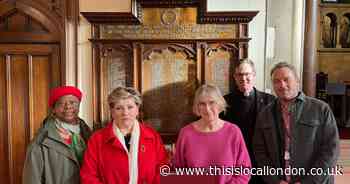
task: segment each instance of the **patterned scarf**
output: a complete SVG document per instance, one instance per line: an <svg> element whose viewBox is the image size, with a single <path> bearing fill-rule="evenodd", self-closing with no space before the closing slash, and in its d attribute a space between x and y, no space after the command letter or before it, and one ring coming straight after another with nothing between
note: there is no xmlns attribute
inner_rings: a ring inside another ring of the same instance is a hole
<svg viewBox="0 0 350 184"><path fill-rule="evenodd" d="M80 164L82 162L84 150L85 150L86 146L84 139L81 137L80 132L80 128L70 128L69 124L66 123L58 120L56 118L56 126L59 134L65 144L69 146L69 147L74 153Z"/></svg>

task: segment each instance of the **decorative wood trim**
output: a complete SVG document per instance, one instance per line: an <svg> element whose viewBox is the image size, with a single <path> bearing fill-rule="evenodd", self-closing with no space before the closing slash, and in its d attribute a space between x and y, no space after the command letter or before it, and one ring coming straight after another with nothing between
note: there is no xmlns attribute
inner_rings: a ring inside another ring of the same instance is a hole
<svg viewBox="0 0 350 184"><path fill-rule="evenodd" d="M7 122L12 122L12 116L10 108L11 110L12 108L12 100L11 96L12 94L11 75L11 66L12 68L11 61L11 57L10 55L6 55L6 80L6 99L7 105L6 103L7 109L8 109L6 114L7 116ZM13 145L12 143L13 135L11 131L12 130L11 125L8 125L7 134L7 140L8 150L7 148L8 154L8 162L9 174L10 183L12 184L14 179L13 180L14 174L14 166L12 160L13 162Z"/></svg>
<svg viewBox="0 0 350 184"><path fill-rule="evenodd" d="M258 11L249 11L244 12L208 12L200 13L198 17L198 23L203 24L223 24L242 23L247 23L249 22L257 15Z"/></svg>
<svg viewBox="0 0 350 184"><path fill-rule="evenodd" d="M248 57L248 43L246 42L242 42L240 43L239 44L239 52L238 56L239 54L239 59L240 61L243 60Z"/></svg>
<svg viewBox="0 0 350 184"><path fill-rule="evenodd" d="M120 12L80 12L90 23L94 23L107 24L107 23L114 24L127 24L131 25L136 24L142 24L142 11L141 7L152 8L161 8L184 7L198 7L198 12L197 19L198 23L203 24L221 24L244 23L248 23L257 15L258 11L234 11L212 12L207 12L207 0L150 0L132 0L132 7L134 7L130 13Z"/></svg>
<svg viewBox="0 0 350 184"><path fill-rule="evenodd" d="M219 48L221 48L227 51L232 51L237 52L239 51L239 47L238 49L237 44L231 43L222 43L218 44L215 48L208 47L205 49L205 53L207 57L208 55L208 53Z"/></svg>
<svg viewBox="0 0 350 184"><path fill-rule="evenodd" d="M189 7L198 6L200 0L140 0L140 3L142 7L159 7L163 8L180 7Z"/></svg>
<svg viewBox="0 0 350 184"><path fill-rule="evenodd" d="M198 84L203 84L205 79L204 73L205 65L205 50L207 49L208 45L206 42L198 42L196 47L197 51L197 68L198 68L197 72L198 80Z"/></svg>
<svg viewBox="0 0 350 184"><path fill-rule="evenodd" d="M61 32L60 26L58 26L52 21L44 13L39 10L34 8L29 5L20 2L16 2L15 6L6 5L5 4L0 15L0 19L2 19L5 17L17 12L22 12L27 15L31 15L29 16L38 22L40 22L50 33L50 35L45 36L47 35L41 36L43 35L37 35L30 33L20 33L23 34L27 34L22 37L16 37L16 40L9 38L11 35L11 33L2 32L1 34L3 34L3 39L0 40L0 42L33 42L37 40L44 40L48 41L57 42L60 38L60 30ZM33 39L29 37L38 37Z"/></svg>
<svg viewBox="0 0 350 184"><path fill-rule="evenodd" d="M141 5L136 0L132 0L132 3L131 8L132 6L131 12L81 12L82 15L91 23L105 24L109 23L116 24L127 24L134 25L141 24L142 13L141 9Z"/></svg>
<svg viewBox="0 0 350 184"><path fill-rule="evenodd" d="M207 9L207 0L201 0L199 4L197 20L199 24L222 24L243 23L247 23L249 22L257 15L258 11L238 11L236 12L232 11L212 12L208 12Z"/></svg>
<svg viewBox="0 0 350 184"><path fill-rule="evenodd" d="M92 78L93 84L92 88L93 102L93 107L97 107L95 108L93 108L93 130L98 129L102 127L102 122L99 120L102 120L101 115L101 105L102 105L99 97L101 96L100 91L101 87L100 83L101 79L99 73L100 75L100 62L101 64L100 57L101 59L100 52L100 45L96 44L92 44L92 59L93 57L92 64Z"/></svg>
<svg viewBox="0 0 350 184"><path fill-rule="evenodd" d="M35 134L34 126L30 126L34 124L34 116L33 118L34 112L34 103L33 98L29 98L28 106L29 112L28 116L29 123L25 125L26 132L24 133L28 134L24 137L28 138L25 140L26 146L27 144L28 146L30 139L31 141ZM33 89L34 84L33 79L33 58L32 54L27 56L28 60L28 91L29 97L33 97L34 96Z"/></svg>
<svg viewBox="0 0 350 184"><path fill-rule="evenodd" d="M321 48L317 50L319 53L350 53L350 48Z"/></svg>
<svg viewBox="0 0 350 184"><path fill-rule="evenodd" d="M125 43L120 43L122 44L116 43L112 44L105 44L101 46L102 52L102 57L106 57L110 56L109 53L111 53L115 51L123 51L125 53L131 54L133 49L132 48L131 44Z"/></svg>
<svg viewBox="0 0 350 184"><path fill-rule="evenodd" d="M198 23L205 24L228 24L241 22L239 23L245 23L249 22L255 17L258 12L259 11L241 11L235 12L231 11L225 12L208 12L207 9L207 0L161 0L163 1L155 0L140 0L140 4L144 7L158 7L156 8L163 7L198 7Z"/></svg>
<svg viewBox="0 0 350 184"><path fill-rule="evenodd" d="M92 35L91 38L95 39L99 39L100 37L100 28L99 24L92 24L92 29L91 27L92 31Z"/></svg>
<svg viewBox="0 0 350 184"><path fill-rule="evenodd" d="M67 9L68 13L66 13L67 18L65 18L69 21L73 22L73 26L74 25L72 29L67 29L68 27L66 28L66 32L68 33L72 33L72 34L74 37L70 43L69 44L70 46L74 48L74 50L72 54L74 58L73 60L75 65L75 85L78 86L79 81L79 73L78 68L79 70L78 61L78 35L79 15L79 0L74 0L76 1L68 1L67 6L69 7L65 9ZM55 2L57 1L53 1L51 2Z"/></svg>
<svg viewBox="0 0 350 184"><path fill-rule="evenodd" d="M134 72L133 75L133 79L132 84L137 90L141 91L141 84L142 78L141 80L141 75L137 75L140 74L141 74L142 70L141 66L142 64L142 56L141 47L142 47L141 43L136 42L132 44L133 48L133 62L132 67L133 67L132 71Z"/></svg>
<svg viewBox="0 0 350 184"><path fill-rule="evenodd" d="M50 34L35 34L27 32L19 32L15 33L11 32L0 32L0 43L40 43L55 43L59 40ZM16 40L12 39L16 36L18 40ZM16 34L20 34L21 35L16 35Z"/></svg>
<svg viewBox="0 0 350 184"><path fill-rule="evenodd" d="M82 15L91 23L108 24L106 23L121 24L139 24L141 23L140 19L133 14L132 13L116 12L81 12Z"/></svg>
<svg viewBox="0 0 350 184"><path fill-rule="evenodd" d="M162 50L167 49L174 50L172 51L178 52L182 52L186 53L188 59L189 58L193 58L196 56L196 52L194 48L194 44L187 44L169 43L166 43L162 44L153 44L145 46L142 54L142 58L145 59L149 59L150 54L153 52L162 52Z"/></svg>
<svg viewBox="0 0 350 184"><path fill-rule="evenodd" d="M151 39L123 39L88 39L93 43L111 44L119 43L117 44L123 43L127 43L140 42L148 44L152 43L156 44L163 43L170 43L168 44L175 43L182 43L180 44L187 43L195 43L199 42L214 43L238 43L242 42L247 43L252 39L250 38L239 38L237 39Z"/></svg>

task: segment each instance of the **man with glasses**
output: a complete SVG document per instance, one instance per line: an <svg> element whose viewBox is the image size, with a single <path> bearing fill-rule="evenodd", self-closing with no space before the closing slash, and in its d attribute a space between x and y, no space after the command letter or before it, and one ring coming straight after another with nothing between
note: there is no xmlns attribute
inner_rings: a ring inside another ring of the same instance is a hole
<svg viewBox="0 0 350 184"><path fill-rule="evenodd" d="M256 76L254 64L251 60L247 59L241 61L235 69L234 78L236 86L236 90L229 94L224 96L225 99L228 104L227 112L221 114L222 119L226 120L237 125L241 129L249 154L252 163L252 167L256 167L255 157L253 156L252 140L254 132L256 117L263 107L274 100L274 96L260 91L255 88L255 84ZM253 176L252 177L249 183L256 183L260 184L263 183L259 176Z"/></svg>
<svg viewBox="0 0 350 184"><path fill-rule="evenodd" d="M27 153L23 171L23 184L64 184L80 184L80 178L79 171L81 162L86 145L86 142L91 133L90 129L83 120L79 118L78 114L82 95L81 91L77 88L72 86L64 86L51 89L49 100L49 105L52 109L51 114L44 120L41 128L36 135L27 149Z"/></svg>

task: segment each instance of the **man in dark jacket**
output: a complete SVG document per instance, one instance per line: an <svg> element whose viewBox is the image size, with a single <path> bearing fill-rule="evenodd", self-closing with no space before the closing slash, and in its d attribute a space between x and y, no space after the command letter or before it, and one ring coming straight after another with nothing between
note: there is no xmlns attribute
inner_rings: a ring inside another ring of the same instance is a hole
<svg viewBox="0 0 350 184"><path fill-rule="evenodd" d="M331 174L336 174L334 167L336 163L339 153L339 137L335 119L331 110L326 103L311 97L305 96L299 89L299 79L295 69L292 65L285 63L278 63L271 71L272 82L274 90L278 98L259 113L253 142L253 146L256 160L259 167L267 167L275 169L282 169L286 172L275 174L266 174L263 178L266 183L271 184L285 184L289 183L298 184L334 184L334 178ZM288 171L295 170L291 172Z"/></svg>
<svg viewBox="0 0 350 184"><path fill-rule="evenodd" d="M221 118L234 124L238 125L241 130L249 153L252 164L252 167L256 167L255 160L253 153L252 144L252 140L254 133L256 118L257 113L264 107L269 103L274 100L274 96L260 91L255 88L256 74L254 64L251 60L247 59L241 62L235 69L234 77L237 89L233 92L229 94L224 96L225 99L229 106L226 111L226 113L221 114ZM252 177L249 183L252 184L254 183L259 184L263 184L262 180L257 176L252 176Z"/></svg>

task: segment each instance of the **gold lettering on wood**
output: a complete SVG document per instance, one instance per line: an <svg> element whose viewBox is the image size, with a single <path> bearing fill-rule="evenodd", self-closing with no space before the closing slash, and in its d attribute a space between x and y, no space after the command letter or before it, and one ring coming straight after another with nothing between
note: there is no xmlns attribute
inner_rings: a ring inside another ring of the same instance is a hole
<svg viewBox="0 0 350 184"><path fill-rule="evenodd" d="M236 38L236 30L238 30L238 25L214 24L197 24L196 19L197 13L195 8L177 8L169 9L149 8L145 8L143 18L143 25L101 25L101 39L232 39Z"/></svg>

